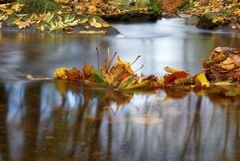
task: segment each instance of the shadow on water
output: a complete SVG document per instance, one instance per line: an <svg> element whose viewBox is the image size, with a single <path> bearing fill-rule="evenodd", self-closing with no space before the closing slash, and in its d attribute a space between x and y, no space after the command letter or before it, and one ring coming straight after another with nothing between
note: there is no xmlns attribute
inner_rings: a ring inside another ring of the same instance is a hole
<svg viewBox="0 0 240 161"><path fill-rule="evenodd" d="M83 87L75 82L69 82L61 81L17 82L0 83L0 104L1 108L0 123L0 160L4 161L61 160L72 161L79 160L100 161L98 160L119 161L141 161L189 160L224 161L240 159L239 106L239 100L233 101L233 97L222 97L221 99L213 97L200 97L192 93L179 94L178 96L161 90L152 92L151 94L145 94L140 91L136 93L102 89L94 89ZM220 101L225 98L224 102Z"/></svg>

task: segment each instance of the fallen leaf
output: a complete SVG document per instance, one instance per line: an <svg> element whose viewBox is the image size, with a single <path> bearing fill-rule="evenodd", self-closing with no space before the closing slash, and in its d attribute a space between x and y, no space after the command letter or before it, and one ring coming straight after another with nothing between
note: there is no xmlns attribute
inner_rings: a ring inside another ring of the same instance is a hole
<svg viewBox="0 0 240 161"><path fill-rule="evenodd" d="M83 74L80 70L75 67L74 66L71 70L67 70L66 75L67 75L67 79L70 80L79 80L83 79Z"/></svg>
<svg viewBox="0 0 240 161"><path fill-rule="evenodd" d="M168 73L182 72L184 72L184 70L176 69L172 68L167 66L167 67L164 68L164 70Z"/></svg>
<svg viewBox="0 0 240 161"><path fill-rule="evenodd" d="M57 79L67 79L67 74L68 68L64 67L60 68L59 68L55 70L54 74L54 78Z"/></svg>
<svg viewBox="0 0 240 161"><path fill-rule="evenodd" d="M201 73L197 74L196 78L196 82L200 84L201 87L208 87L206 88L210 87L210 84L206 77L204 73Z"/></svg>
<svg viewBox="0 0 240 161"><path fill-rule="evenodd" d="M167 85L172 83L176 80L178 79L185 78L188 76L188 75L189 74L184 71L177 71L179 72L175 72L171 74L165 76L164 79L164 84Z"/></svg>

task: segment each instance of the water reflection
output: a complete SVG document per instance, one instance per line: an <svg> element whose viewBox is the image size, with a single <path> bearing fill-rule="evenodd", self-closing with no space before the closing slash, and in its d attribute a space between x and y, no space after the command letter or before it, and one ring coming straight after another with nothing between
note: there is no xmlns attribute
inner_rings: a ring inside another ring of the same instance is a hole
<svg viewBox="0 0 240 161"><path fill-rule="evenodd" d="M59 160L70 161L81 160L98 161L103 160L122 161L137 161L194 160L207 160L211 161L220 160L240 160L239 103L239 97L226 97L222 96L200 97L188 91L174 92L170 88L163 91L155 91L150 94L143 94L141 90L137 93L109 90L84 88L77 82L51 81L29 82L25 81L25 74L31 74L35 76L50 76L57 67L64 66L69 67L76 66L80 68L85 61L96 66L95 48L98 47L104 60L108 46L113 51L117 51L123 59L130 61L141 54L143 58L136 66L146 65L142 72L146 74L162 74L162 68L166 65L189 70L193 73L201 71L201 60L205 59L210 51L217 46L225 46L238 47L240 39L239 34L222 33L199 30L192 26L187 26L184 19L159 20L156 24L133 24L129 25L113 24L122 32L122 36L112 37L106 37L102 35L66 35L0 32L0 39L0 102L0 161L21 161L44 160L52 161Z"/></svg>
<svg viewBox="0 0 240 161"><path fill-rule="evenodd" d="M153 161L172 160L207 160L211 161L226 160L239 160L240 156L239 109L239 104L227 104L217 100L213 97L199 97L192 93L186 95L182 95L180 99L173 99L171 95L167 95L164 91L156 91L155 94L146 94L108 90L84 88L75 82L57 81L46 81L42 82L17 82L0 83L0 104L1 108L0 123L0 157L2 161L63 160L69 161L82 160L113 160L144 161L149 160ZM234 99L230 97L225 97L225 101Z"/></svg>
<svg viewBox="0 0 240 161"><path fill-rule="evenodd" d="M106 52L108 47L111 48L112 52L117 51L122 58L131 62L135 58L140 54L143 57L132 67L136 69L143 64L146 65L141 72L148 74L155 74L159 75L163 74L163 67L167 66L171 66L188 70L195 74L202 70L201 63L216 46L222 46L239 47L240 34L213 32L200 30L192 26L186 25L186 19L171 19L167 20L160 20L156 23L132 24L113 24L123 34L120 36L107 37L102 35L85 35L53 34L21 33L1 32L0 35L0 79L18 80L24 78L26 74L31 74L35 76L46 76L50 77L55 69L62 66L71 67L75 66L82 68L84 61L97 66L96 52L95 48L98 47L101 53L101 58L104 59L107 54Z"/></svg>

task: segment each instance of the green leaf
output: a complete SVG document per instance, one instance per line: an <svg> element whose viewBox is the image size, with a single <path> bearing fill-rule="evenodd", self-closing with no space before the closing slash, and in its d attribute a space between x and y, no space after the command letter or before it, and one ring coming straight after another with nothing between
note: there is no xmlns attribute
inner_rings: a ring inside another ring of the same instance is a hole
<svg viewBox="0 0 240 161"><path fill-rule="evenodd" d="M71 16L69 15L65 18L64 23L69 23L73 21L74 21L74 20L76 16Z"/></svg>
<svg viewBox="0 0 240 161"><path fill-rule="evenodd" d="M101 85L105 85L106 84L105 81L102 71L98 69L94 69L92 75L93 73L93 77L97 84Z"/></svg>
<svg viewBox="0 0 240 161"><path fill-rule="evenodd" d="M82 24L87 22L88 20L88 18L86 18L82 20L78 23Z"/></svg>

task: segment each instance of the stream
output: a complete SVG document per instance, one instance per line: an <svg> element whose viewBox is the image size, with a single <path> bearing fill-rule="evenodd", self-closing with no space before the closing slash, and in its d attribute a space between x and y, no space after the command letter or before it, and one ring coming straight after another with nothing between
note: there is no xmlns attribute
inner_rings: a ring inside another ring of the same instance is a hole
<svg viewBox="0 0 240 161"><path fill-rule="evenodd" d="M140 55L140 59L133 65L133 69L137 69L144 63L144 68L137 73L164 75L163 67L168 66L186 70L193 75L202 70L201 62L205 59L216 46L240 47L240 34L217 31L200 30L195 27L193 20L181 18L159 20L155 23L121 24L113 24L122 34L115 36L91 35L26 33L0 32L0 161L133 161L240 161L240 104L239 97L212 96L210 97L197 95L193 92L175 91L171 89L159 90L148 93L116 90L86 87L78 82L61 80L32 81L26 80L26 75L30 74L36 77L52 77L56 68L63 67L71 68L75 66L82 69L84 62L97 67L96 48L100 51L101 62L106 58L109 47L112 54L116 51L121 58L130 62Z"/></svg>

